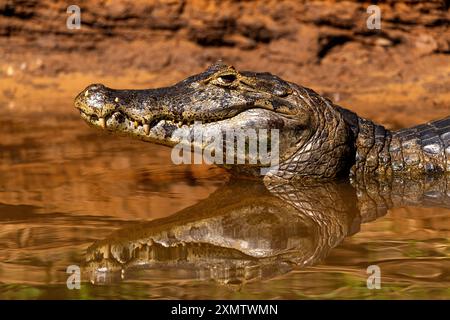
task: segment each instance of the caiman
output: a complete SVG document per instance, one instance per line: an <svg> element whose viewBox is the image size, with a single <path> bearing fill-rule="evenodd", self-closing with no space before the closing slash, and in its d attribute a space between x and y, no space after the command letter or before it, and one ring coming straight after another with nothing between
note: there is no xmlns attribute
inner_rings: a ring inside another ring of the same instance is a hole
<svg viewBox="0 0 450 320"><path fill-rule="evenodd" d="M396 176L414 177L428 175L441 175L450 171L450 117L406 129L391 131L344 108L321 96L312 90L284 80L269 73L239 72L233 67L217 62L202 73L190 77L170 87L142 90L115 90L100 84L90 85L76 97L75 104L83 119L92 125L114 133L127 134L145 141L174 147L180 141L172 134L180 127L192 132L195 125L205 131L223 133L238 129L279 129L279 170L269 172L265 178L278 178L291 181L326 180L348 177L358 181L375 178L389 180ZM222 165L239 174L258 176L260 172L258 166L246 164ZM201 148L207 148L202 142Z"/></svg>

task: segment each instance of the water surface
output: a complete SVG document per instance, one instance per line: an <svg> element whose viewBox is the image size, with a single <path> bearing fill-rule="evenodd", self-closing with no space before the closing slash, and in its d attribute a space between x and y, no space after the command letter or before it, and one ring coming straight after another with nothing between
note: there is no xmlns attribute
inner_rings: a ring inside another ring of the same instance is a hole
<svg viewBox="0 0 450 320"><path fill-rule="evenodd" d="M350 186L341 184L305 189L294 187L268 190L249 182L233 182L225 172L218 168L206 166L174 166L170 160L170 149L124 138L113 137L89 128L73 113L1 117L0 126L0 297L10 299L73 299L122 298L241 299L366 298L371 299L392 298L396 299L419 298L450 299L450 216L449 203L442 202L446 190L439 189L439 201L430 206L430 194L409 191L400 207L384 211L378 207L367 209L367 199L363 201ZM86 261L90 259L87 249L110 242L121 245L150 238L161 237L161 233L181 235L199 243L205 242L205 232L212 232L215 247L203 250L191 263L180 264L179 253L167 253L163 247L154 252L160 261L137 268L127 265L125 275L104 282ZM80 265L83 271L81 290L69 290L66 285L68 265ZM379 265L382 273L381 290L369 290L366 285L368 265ZM278 257L270 261L248 258L259 253ZM244 270L260 270L251 276L242 276ZM246 254L238 257L230 253L230 248Z"/></svg>

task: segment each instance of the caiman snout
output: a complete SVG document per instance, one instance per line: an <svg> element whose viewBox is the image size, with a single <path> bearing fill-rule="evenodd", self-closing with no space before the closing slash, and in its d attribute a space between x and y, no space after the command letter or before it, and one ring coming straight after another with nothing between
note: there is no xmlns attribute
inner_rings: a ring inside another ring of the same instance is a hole
<svg viewBox="0 0 450 320"><path fill-rule="evenodd" d="M117 105L118 100L117 97L115 102L112 98L111 92L112 90L101 84L91 84L77 96L75 100L75 107L80 110L83 117L89 118L90 122L99 126L105 128L106 123L105 118L117 109Z"/></svg>

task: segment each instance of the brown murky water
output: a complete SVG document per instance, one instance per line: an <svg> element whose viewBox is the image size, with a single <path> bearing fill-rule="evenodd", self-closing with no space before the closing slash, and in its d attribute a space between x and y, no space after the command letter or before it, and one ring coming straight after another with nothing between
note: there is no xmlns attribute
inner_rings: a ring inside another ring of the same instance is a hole
<svg viewBox="0 0 450 320"><path fill-rule="evenodd" d="M227 173L217 168L204 166L175 166L170 162L170 149L123 138L112 137L89 128L79 119L68 101L59 108L65 108L71 112L53 113L49 112L13 114L10 109L0 120L0 298L13 299L87 299L106 298L261 299L345 298L392 299L419 298L450 299L450 210L443 205L430 208L412 207L396 208L367 223L358 222L357 199L341 185L310 190L282 191L280 198L245 183L229 186ZM87 249L96 242L125 246L134 241L143 244L149 236L169 239L175 233L202 243L206 234L193 230L212 230L216 243L226 242L231 247L251 254L263 249L285 254L285 261L295 262L287 265L276 261L260 261L225 250L209 247L193 254L191 250L167 253L164 248L147 249L158 262L144 268L138 268L113 281L101 281L102 274L92 272L92 265L86 265ZM68 276L66 269L71 265L80 265L83 271L81 290L68 290L66 283ZM366 285L368 265L378 265L381 270L381 290L369 290ZM297 208L288 208L291 195L297 196ZM257 270L257 276L242 276L242 271ZM307 217L309 212L321 217L318 221ZM327 222L338 227L332 232L326 228ZM180 264L178 258L182 255L190 263ZM220 270L215 275L211 270Z"/></svg>

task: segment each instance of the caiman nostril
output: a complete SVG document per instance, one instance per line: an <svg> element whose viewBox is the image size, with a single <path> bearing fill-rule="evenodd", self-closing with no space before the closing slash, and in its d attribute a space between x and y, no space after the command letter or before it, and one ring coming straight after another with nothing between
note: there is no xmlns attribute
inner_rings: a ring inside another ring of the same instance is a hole
<svg viewBox="0 0 450 320"><path fill-rule="evenodd" d="M86 91L94 91L101 90L105 89L105 86L102 84L91 84L93 85L89 85L86 89Z"/></svg>

